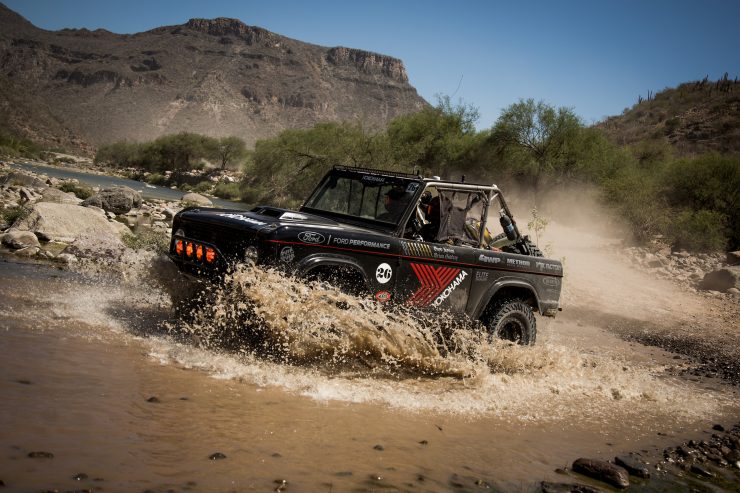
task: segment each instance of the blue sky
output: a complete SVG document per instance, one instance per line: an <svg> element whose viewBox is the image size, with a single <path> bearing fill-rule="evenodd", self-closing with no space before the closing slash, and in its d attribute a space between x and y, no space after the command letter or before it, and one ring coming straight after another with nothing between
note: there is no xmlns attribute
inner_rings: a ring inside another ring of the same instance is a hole
<svg viewBox="0 0 740 493"><path fill-rule="evenodd" d="M589 124L634 105L638 96L708 75L713 80L728 72L732 78L740 74L740 0L610 1L498 1L374 0L369 2L335 1L253 1L133 0L113 2L101 0L0 0L39 27L52 30L68 27L104 28L117 33L139 32L160 26L184 23L191 17L232 17L289 37L325 46L348 46L395 56L404 61L411 81L423 98L434 103L436 94L446 94L480 109L479 129L491 127L503 108L523 98L533 98L557 106L569 106Z"/></svg>

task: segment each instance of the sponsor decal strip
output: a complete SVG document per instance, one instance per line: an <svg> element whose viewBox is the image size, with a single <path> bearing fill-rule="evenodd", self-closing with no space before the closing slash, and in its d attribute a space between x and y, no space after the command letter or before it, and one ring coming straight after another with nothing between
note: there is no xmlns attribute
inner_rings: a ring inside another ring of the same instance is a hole
<svg viewBox="0 0 740 493"><path fill-rule="evenodd" d="M296 245L304 247L317 248L326 248L334 250L347 251L371 255L402 258L412 260L430 261L436 263L464 266L468 267L498 271L503 271L546 275L550 277L563 277L562 274L550 273L546 273L532 270L507 268L499 265L491 266L472 263L445 260L441 259L422 257L411 255L404 255L396 253L381 252L368 250L362 250L351 248L317 244L308 244L300 242L281 240L267 240L267 242L272 243L288 245Z"/></svg>

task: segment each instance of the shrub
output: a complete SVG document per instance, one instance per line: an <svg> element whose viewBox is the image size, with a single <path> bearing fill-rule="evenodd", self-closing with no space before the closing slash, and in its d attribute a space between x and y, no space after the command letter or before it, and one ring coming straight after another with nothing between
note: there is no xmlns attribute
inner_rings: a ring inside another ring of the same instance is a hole
<svg viewBox="0 0 740 493"><path fill-rule="evenodd" d="M231 200L238 199L242 196L239 183L218 183L214 189L213 194L218 197Z"/></svg>
<svg viewBox="0 0 740 493"><path fill-rule="evenodd" d="M65 182L58 187L62 192L72 193L80 199L84 200L90 197L94 194L94 190L90 186L83 184L72 182Z"/></svg>
<svg viewBox="0 0 740 493"><path fill-rule="evenodd" d="M207 180L206 180L199 182L197 185L192 188L193 191L197 193L201 193L210 192L214 185L212 181Z"/></svg>
<svg viewBox="0 0 740 493"><path fill-rule="evenodd" d="M157 173L152 173L145 177L144 181L150 184L163 186L167 185L167 179L164 175Z"/></svg>
<svg viewBox="0 0 740 493"><path fill-rule="evenodd" d="M0 210L0 216L1 222L5 223L9 225L13 225L17 221L23 219L29 215L30 209L26 208L22 206L17 206L6 209Z"/></svg>
<svg viewBox="0 0 740 493"><path fill-rule="evenodd" d="M676 246L690 250L707 251L723 250L727 246L726 227L726 217L719 212L706 210L693 211L689 210L682 210L675 218L669 226L669 235Z"/></svg>
<svg viewBox="0 0 740 493"><path fill-rule="evenodd" d="M124 234L122 238L125 245L130 248L136 250L147 250L165 254L169 251L170 237L165 231L148 228L141 228L137 234Z"/></svg>

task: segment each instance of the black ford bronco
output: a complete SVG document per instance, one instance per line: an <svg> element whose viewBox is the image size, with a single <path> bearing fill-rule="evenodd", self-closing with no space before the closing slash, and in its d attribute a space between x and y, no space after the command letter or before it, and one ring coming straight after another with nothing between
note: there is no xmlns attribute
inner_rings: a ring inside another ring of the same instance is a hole
<svg viewBox="0 0 740 493"><path fill-rule="evenodd" d="M555 316L558 310L563 271L561 262L544 258L539 249L521 234L498 187L448 181L411 174L359 168L336 166L323 178L298 212L270 206L258 206L247 212L199 207L186 209L175 215L169 255L182 271L197 276L219 276L241 261L277 267L300 277L331 279L354 293L370 293L377 301L461 313L482 323L490 335L523 344L534 344L536 333L535 311L545 316ZM502 230L493 237L487 227L489 213L499 217L494 223Z"/></svg>

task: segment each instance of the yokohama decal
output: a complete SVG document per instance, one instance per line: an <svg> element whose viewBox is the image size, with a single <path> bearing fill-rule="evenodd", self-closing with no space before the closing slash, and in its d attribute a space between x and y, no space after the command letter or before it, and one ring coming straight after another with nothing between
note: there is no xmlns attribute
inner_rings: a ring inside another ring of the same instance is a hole
<svg viewBox="0 0 740 493"><path fill-rule="evenodd" d="M443 266L439 267L435 267L428 265L411 263L410 265L419 281L421 283L421 287L411 295L405 304L416 306L427 306L431 304L437 306L443 302L457 287L467 276L467 272L457 268Z"/></svg>

